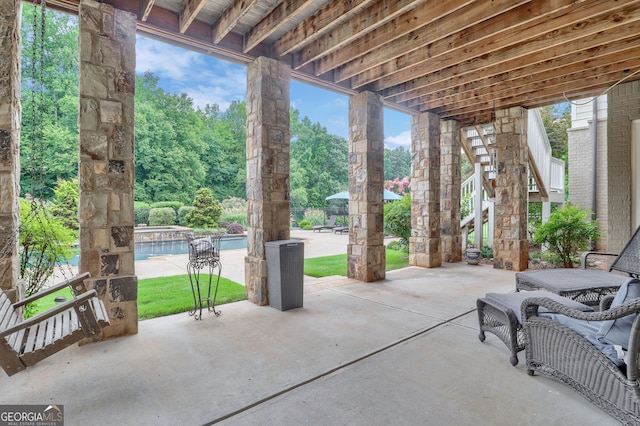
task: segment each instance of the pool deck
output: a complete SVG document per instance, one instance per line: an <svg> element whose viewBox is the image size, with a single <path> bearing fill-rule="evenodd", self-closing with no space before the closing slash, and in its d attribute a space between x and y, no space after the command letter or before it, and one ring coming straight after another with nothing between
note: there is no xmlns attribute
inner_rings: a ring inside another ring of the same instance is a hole
<svg viewBox="0 0 640 426"><path fill-rule="evenodd" d="M509 363L510 352L501 341L490 333L483 344L478 339L476 299L488 292L514 291L515 273L481 265L472 266L462 262L429 269L410 267L388 273L384 281L365 283L337 276L318 281L305 281L304 307L283 312L244 301L222 305L220 318L208 312L200 322L184 313L139 322L139 333L88 345L70 347L11 377L0 377L0 404L64 404L65 425L246 425L486 425L499 426L548 424L570 426L619 424L571 389L544 376L528 377L522 352L516 368ZM137 264L140 277L185 273L185 265L178 255L162 259L155 259ZM308 235L304 253L310 257L346 249L346 235ZM227 277L243 277L244 250L222 258Z"/></svg>

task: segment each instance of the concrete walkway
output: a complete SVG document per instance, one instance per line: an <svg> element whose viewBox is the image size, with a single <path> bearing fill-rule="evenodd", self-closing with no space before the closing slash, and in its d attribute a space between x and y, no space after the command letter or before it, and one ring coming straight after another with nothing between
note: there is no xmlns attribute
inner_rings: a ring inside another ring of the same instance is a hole
<svg viewBox="0 0 640 426"><path fill-rule="evenodd" d="M139 334L88 345L71 347L14 376L0 378L0 404L63 404L66 425L195 425L219 423L226 425L551 425L618 424L567 387L548 378L527 376L522 352L519 366L511 367L507 348L492 334L481 344L478 339L475 299L490 291L512 291L515 273L459 263L432 269L408 268L391 272L383 282L363 283L343 278L324 280L322 285L305 285L304 307L283 312L244 301L221 306L220 318L208 313L198 322L185 313L140 322Z"/></svg>

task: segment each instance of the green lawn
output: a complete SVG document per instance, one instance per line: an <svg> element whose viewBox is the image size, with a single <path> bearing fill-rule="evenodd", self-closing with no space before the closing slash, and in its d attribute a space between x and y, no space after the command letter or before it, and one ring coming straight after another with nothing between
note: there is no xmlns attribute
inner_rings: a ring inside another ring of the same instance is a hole
<svg viewBox="0 0 640 426"><path fill-rule="evenodd" d="M304 274L314 277L322 277L336 275L347 276L347 254L336 255L316 258L305 259L304 270ZM388 271L403 268L408 266L408 253L401 251L386 249L386 270Z"/></svg>
<svg viewBox="0 0 640 426"><path fill-rule="evenodd" d="M160 316L164 316L187 311L194 306L193 297L188 275L181 275L177 276L153 278L149 279L142 279L138 281L138 316L140 320L148 319ZM215 306L245 299L245 286L221 277ZM34 315L49 309L55 305L54 300L56 296L63 295L68 299L72 297L70 289L65 289L41 299L34 313ZM208 275L202 275L201 280L208 280ZM206 296L206 287L202 291L202 295Z"/></svg>

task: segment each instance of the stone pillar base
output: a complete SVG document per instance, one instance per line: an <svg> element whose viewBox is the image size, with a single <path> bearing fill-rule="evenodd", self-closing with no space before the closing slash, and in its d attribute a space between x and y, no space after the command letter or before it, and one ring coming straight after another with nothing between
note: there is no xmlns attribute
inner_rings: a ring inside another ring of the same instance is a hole
<svg viewBox="0 0 640 426"><path fill-rule="evenodd" d="M453 263L462 261L462 240L460 236L444 236L442 234L440 239L442 250L442 262Z"/></svg>
<svg viewBox="0 0 640 426"><path fill-rule="evenodd" d="M384 245L369 246L354 244L348 244L348 277L354 279L365 282L369 282L386 279L386 254Z"/></svg>
<svg viewBox="0 0 640 426"><path fill-rule="evenodd" d="M246 294L249 301L258 305L263 306L268 304L268 298L267 275L266 261L264 258L255 256L245 256L245 274Z"/></svg>
<svg viewBox="0 0 640 426"><path fill-rule="evenodd" d="M495 239L493 248L494 252L494 268L517 271L522 271L528 269L528 240L517 240Z"/></svg>
<svg viewBox="0 0 640 426"><path fill-rule="evenodd" d="M441 266L442 260L442 256L439 249L441 238L414 237L409 237L409 264L412 266L426 267L428 268Z"/></svg>
<svg viewBox="0 0 640 426"><path fill-rule="evenodd" d="M91 279L86 280L87 288L96 290L100 299L104 302L107 313L110 321L110 325L102 330L102 338L106 339L114 337L129 335L133 335L138 333L138 315L137 302L138 280L136 275L121 275L116 277Z"/></svg>

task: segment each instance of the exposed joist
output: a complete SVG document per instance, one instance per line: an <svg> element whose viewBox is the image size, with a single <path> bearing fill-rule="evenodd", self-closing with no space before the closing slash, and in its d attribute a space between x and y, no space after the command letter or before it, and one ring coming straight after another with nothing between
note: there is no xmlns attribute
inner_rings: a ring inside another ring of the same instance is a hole
<svg viewBox="0 0 640 426"><path fill-rule="evenodd" d="M549 21L548 16L559 8L573 5L578 0L543 0L538 2L521 4L509 10L505 7L480 9L474 4L456 13L453 21L449 19L442 23L438 22L424 29L420 38L426 42L418 44L418 48L412 48L411 40L401 40L383 47L373 53L347 64L336 71L336 82L357 75L352 82L355 87L360 87L378 79L429 60L433 61L439 56L455 49L464 49L472 51L482 45L488 45L494 40L504 43L515 43L517 39L513 35L519 32L534 29L538 25ZM456 30L456 26L465 27ZM503 13L496 14L497 10Z"/></svg>
<svg viewBox="0 0 640 426"><path fill-rule="evenodd" d="M404 14L397 19L382 26L378 30L363 37L335 52L318 60L316 71L320 74L327 72L340 66L335 72L334 77L335 81L342 81L401 55L405 51L398 48L400 45L411 50L419 49L424 44L461 31L503 11L519 5L529 3L531 0L497 0L493 3L485 2L480 7L474 1L462 2L451 2L425 3Z"/></svg>
<svg viewBox="0 0 640 426"><path fill-rule="evenodd" d="M606 56L614 54L625 54L624 50L640 48L640 35L636 37L610 42L587 49L572 52L568 54L549 59L545 52L537 52L532 55L532 63L523 65L518 68L517 60L505 63L489 66L484 69L479 69L467 74L457 75L425 85L415 81L410 85L405 85L406 92L395 94L397 87L384 90L381 94L386 99L392 102L406 102L419 97L446 90L454 90L458 93L474 90L512 80L527 78L539 73L553 69L557 69L559 73L564 73L565 68L576 64L596 62L601 56Z"/></svg>
<svg viewBox="0 0 640 426"><path fill-rule="evenodd" d="M226 9L214 27L213 36L213 40L214 44L220 43L220 42L233 28L238 22L259 0L244 0L242 1L235 1L231 3L230 7Z"/></svg>
<svg viewBox="0 0 640 426"><path fill-rule="evenodd" d="M415 7L421 1L411 0L381 0L367 9L359 13L340 25L340 27L333 30L303 47L302 50L294 55L294 68L298 68L334 51L367 33L372 31Z"/></svg>
<svg viewBox="0 0 640 426"><path fill-rule="evenodd" d="M142 11L142 15L140 18L141 21L146 21L153 7L156 0L142 0L143 4Z"/></svg>
<svg viewBox="0 0 640 426"><path fill-rule="evenodd" d="M499 74L499 78L491 77L468 81L463 84L442 86L442 90L422 95L408 102L407 106L415 106L423 104L433 105L434 107L461 102L470 99L476 99L494 93L498 93L506 87L510 90L516 90L522 87L531 87L537 85L542 88L553 84L554 79L560 81L579 78L598 72L611 72L610 66L618 63L621 71L626 66L633 66L632 61L638 57L637 53L640 48L640 34L631 39L626 39L616 42L622 49L607 55L602 55L592 58L559 66L549 63L547 67L526 67L506 73ZM564 56L570 58L581 57L574 54ZM619 65L623 62L627 65Z"/></svg>
<svg viewBox="0 0 640 426"><path fill-rule="evenodd" d="M245 42L244 53L248 52L261 42L268 37L282 25L286 23L288 19L292 19L311 4L315 0L285 0L279 4L245 36Z"/></svg>
<svg viewBox="0 0 640 426"><path fill-rule="evenodd" d="M380 90L403 84L414 79L418 80L435 74L441 79L447 78L447 73L443 71L450 67L455 70L452 75L465 74L481 68L518 59L525 63L535 52L542 52L546 58L551 58L559 54L566 54L573 50L587 49L601 44L598 33L606 31L612 42L630 36L628 28L637 26L636 22L640 17L640 10L633 4L616 11L608 12L603 15L581 19L580 7L572 8L570 14L574 19L560 28L554 26L533 38L515 45L496 39L491 46L487 46L484 50L472 50L452 51L440 56L438 60L425 62L416 67L408 68L402 71L380 79L370 85L370 90ZM582 46L578 47L581 42Z"/></svg>
<svg viewBox="0 0 640 426"><path fill-rule="evenodd" d="M538 106L561 102L567 99L576 99L577 94L591 93L599 95L629 74L629 71L620 71L609 74L594 76L579 80L575 80L568 83L539 91L526 93L525 96L529 96L532 101L529 103L522 103L522 96L495 99L488 102L475 104L470 106L452 108L430 108L425 105L421 111L431 111L441 115L442 118L468 115L477 113L485 110L500 109L508 108L520 105L527 107L534 105Z"/></svg>
<svg viewBox="0 0 640 426"><path fill-rule="evenodd" d="M623 59L618 62L597 67L578 70L571 74L567 74L552 77L552 73L543 73L534 81L529 82L525 80L512 84L508 83L502 84L490 91L483 93L477 93L472 96L459 95L437 98L419 98L419 105L428 105L429 109L445 108L449 105L455 105L459 108L464 108L493 101L497 99L521 97L531 93L544 93L544 91L564 91L577 81L588 80L596 76L601 76L624 72L629 70L634 71L640 69L640 57L633 57L629 59Z"/></svg>
<svg viewBox="0 0 640 426"><path fill-rule="evenodd" d="M184 3L182 5L179 17L180 21L180 33L185 33L187 29L191 24L206 2L206 0L184 0Z"/></svg>
<svg viewBox="0 0 640 426"><path fill-rule="evenodd" d="M370 5L374 0L332 0L309 18L298 25L275 42L273 48L275 55L280 57L290 53L315 40L335 28L339 25Z"/></svg>

